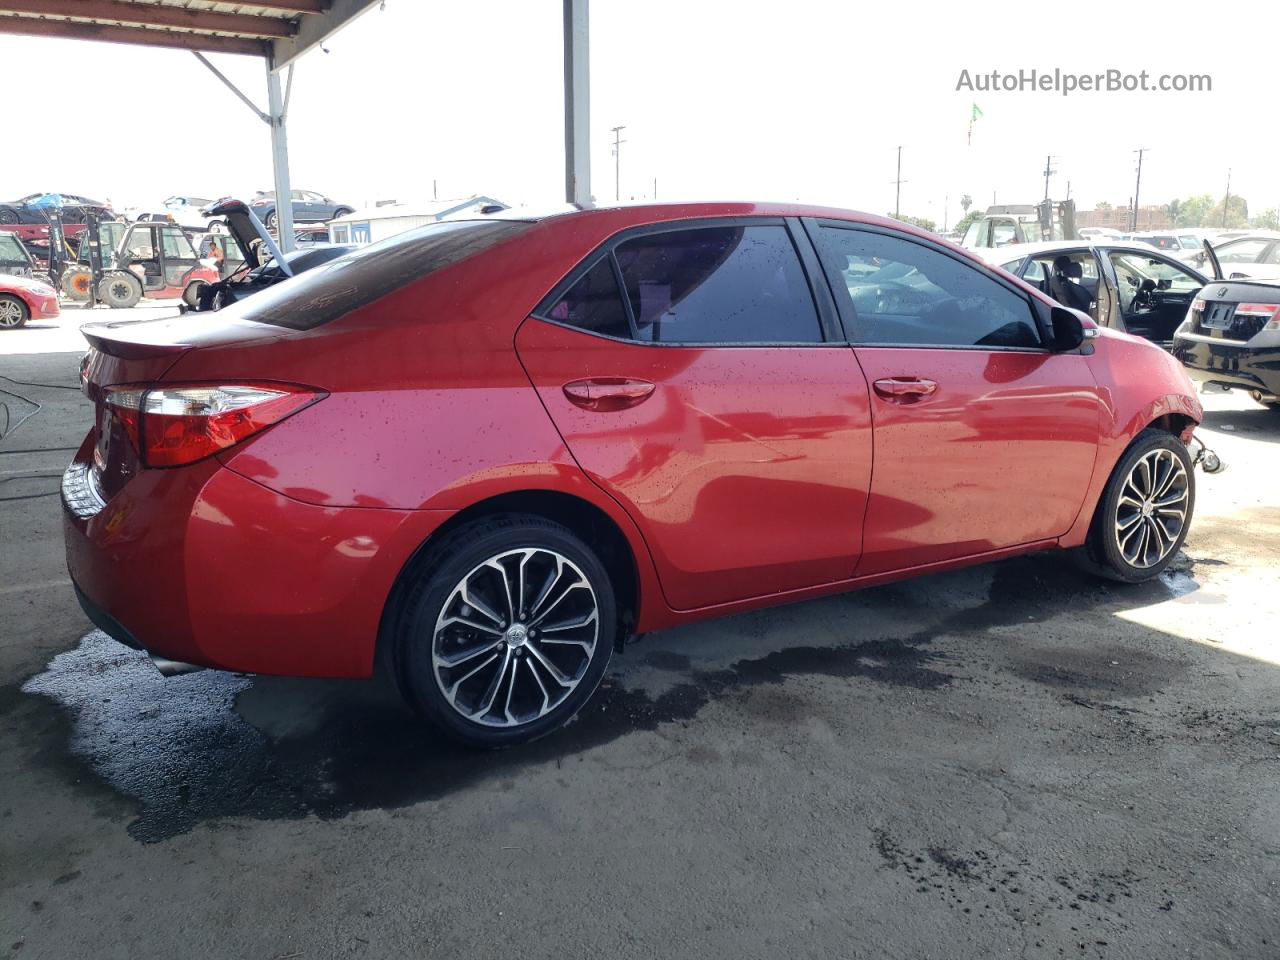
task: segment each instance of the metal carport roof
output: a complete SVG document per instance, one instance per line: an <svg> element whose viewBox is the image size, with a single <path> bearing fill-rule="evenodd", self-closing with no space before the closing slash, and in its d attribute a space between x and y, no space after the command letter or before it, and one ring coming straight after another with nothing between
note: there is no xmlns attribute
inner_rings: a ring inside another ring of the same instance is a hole
<svg viewBox="0 0 1280 960"><path fill-rule="evenodd" d="M221 74L217 74L271 126L276 196L290 195L285 125L289 90L281 91L279 72L381 0L255 0L243 3L218 0L0 0L0 33L31 35L186 49L196 53L215 52L263 57L267 65L268 109L261 112ZM588 0L564 0L564 32L566 165L567 200L582 203L590 201L589 161ZM279 204L279 235L285 250L292 247L292 218L289 204Z"/></svg>

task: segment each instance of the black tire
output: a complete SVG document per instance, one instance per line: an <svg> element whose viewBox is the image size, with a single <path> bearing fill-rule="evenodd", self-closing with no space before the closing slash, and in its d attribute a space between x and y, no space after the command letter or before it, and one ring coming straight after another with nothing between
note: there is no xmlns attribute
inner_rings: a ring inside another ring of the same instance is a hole
<svg viewBox="0 0 1280 960"><path fill-rule="evenodd" d="M142 299L143 291L141 283L136 277L126 271L117 271L106 275L99 285L98 292L99 299L113 308L129 308L134 306Z"/></svg>
<svg viewBox="0 0 1280 960"><path fill-rule="evenodd" d="M1117 582L1140 583L1155 578L1167 567L1183 544L1194 513L1195 479L1193 462L1184 444L1168 432L1152 428L1140 433L1117 463L1098 502L1086 544L1080 558L1087 570ZM1181 524L1174 534L1173 506L1159 506L1173 499L1180 490L1185 491ZM1148 465L1150 483L1155 491L1151 496L1143 496L1139 464L1145 460ZM1170 473L1161 474L1162 464L1168 464ZM1166 479L1170 486L1162 493L1160 486Z"/></svg>
<svg viewBox="0 0 1280 960"><path fill-rule="evenodd" d="M199 280L194 281L187 285L182 295L182 299L186 305L194 309L198 305L201 289L207 285L206 281Z"/></svg>
<svg viewBox="0 0 1280 960"><path fill-rule="evenodd" d="M20 213L11 207L0 207L0 224L16 224L20 222Z"/></svg>
<svg viewBox="0 0 1280 960"><path fill-rule="evenodd" d="M62 274L60 286L62 295L74 301L80 302L87 301L92 288L93 278L92 270L88 267L77 265L73 265L66 268Z"/></svg>
<svg viewBox="0 0 1280 960"><path fill-rule="evenodd" d="M352 209L344 207L338 207L329 219L334 219L348 215L354 212Z"/></svg>
<svg viewBox="0 0 1280 960"><path fill-rule="evenodd" d="M278 225L278 218L277 213L274 209L269 211L264 221L264 226L270 230L275 230Z"/></svg>
<svg viewBox="0 0 1280 960"><path fill-rule="evenodd" d="M0 329L17 329L25 326L30 317L30 312L25 302L18 296L7 294L0 294Z"/></svg>
<svg viewBox="0 0 1280 960"><path fill-rule="evenodd" d="M593 694L608 667L618 629L614 591L606 569L592 549L565 526L534 516L507 514L464 525L431 546L394 596L384 641L402 693L418 713L449 738L471 747L493 749L527 742L552 732L571 719ZM435 652L446 655L455 644L464 658L451 667L436 661ZM507 609L522 607L524 620L507 620ZM594 609L594 624L562 625L589 616ZM537 634L554 622L557 639ZM571 687L557 681L551 669L574 682ZM486 561L498 562L506 573L498 574ZM479 622L487 633L470 628ZM452 698L445 692L451 680ZM495 715L502 700L502 716ZM503 600L502 583L509 599Z"/></svg>

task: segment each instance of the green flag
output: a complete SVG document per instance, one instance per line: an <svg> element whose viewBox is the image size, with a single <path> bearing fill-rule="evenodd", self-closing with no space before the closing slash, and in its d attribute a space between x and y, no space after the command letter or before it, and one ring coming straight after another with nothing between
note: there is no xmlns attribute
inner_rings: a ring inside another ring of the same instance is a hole
<svg viewBox="0 0 1280 960"><path fill-rule="evenodd" d="M983 113L976 103L973 103L971 109L971 122L983 116Z"/></svg>

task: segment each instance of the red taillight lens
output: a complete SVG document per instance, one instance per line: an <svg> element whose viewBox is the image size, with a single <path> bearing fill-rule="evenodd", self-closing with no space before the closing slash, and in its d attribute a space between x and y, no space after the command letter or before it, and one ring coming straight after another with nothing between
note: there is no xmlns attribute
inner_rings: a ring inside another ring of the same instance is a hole
<svg viewBox="0 0 1280 960"><path fill-rule="evenodd" d="M1251 316L1264 318L1268 321L1263 328L1267 330L1280 330L1280 304L1250 303L1240 303L1235 310L1235 316Z"/></svg>
<svg viewBox="0 0 1280 960"><path fill-rule="evenodd" d="M169 467L193 463L240 442L324 397L326 393L308 387L273 383L241 383L210 385L179 385L151 388L120 387L107 389L105 398L147 467Z"/></svg>

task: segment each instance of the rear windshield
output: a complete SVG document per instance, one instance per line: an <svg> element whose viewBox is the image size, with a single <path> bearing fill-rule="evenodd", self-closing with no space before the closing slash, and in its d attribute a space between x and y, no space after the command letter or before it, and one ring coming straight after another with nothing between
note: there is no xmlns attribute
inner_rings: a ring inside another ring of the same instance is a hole
<svg viewBox="0 0 1280 960"><path fill-rule="evenodd" d="M431 224L375 243L299 274L236 303L228 309L245 319L302 331L318 327L399 288L479 252L530 227L527 221L449 221Z"/></svg>

